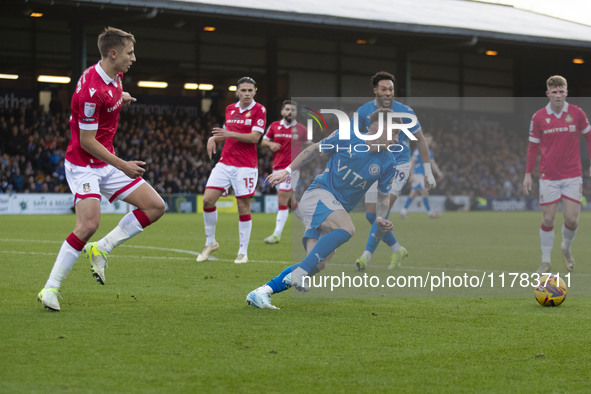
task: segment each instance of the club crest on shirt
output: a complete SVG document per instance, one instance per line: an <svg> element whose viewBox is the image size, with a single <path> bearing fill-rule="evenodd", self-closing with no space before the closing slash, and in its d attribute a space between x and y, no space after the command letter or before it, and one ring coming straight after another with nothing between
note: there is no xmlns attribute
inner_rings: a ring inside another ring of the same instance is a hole
<svg viewBox="0 0 591 394"><path fill-rule="evenodd" d="M84 115L87 117L92 117L94 114L96 107L96 103L92 103L86 102L84 104Z"/></svg>
<svg viewBox="0 0 591 394"><path fill-rule="evenodd" d="M573 118L572 118L571 114L567 114L565 118L565 122L570 123L574 122L573 121Z"/></svg>
<svg viewBox="0 0 591 394"><path fill-rule="evenodd" d="M374 176L380 173L380 168L378 164L371 164L369 168L369 173L373 176Z"/></svg>
<svg viewBox="0 0 591 394"><path fill-rule="evenodd" d="M245 114L245 118L249 118L251 115L251 111L250 110Z"/></svg>
<svg viewBox="0 0 591 394"><path fill-rule="evenodd" d="M86 193L90 192L91 190L90 184L88 183L84 183L83 186L83 191Z"/></svg>

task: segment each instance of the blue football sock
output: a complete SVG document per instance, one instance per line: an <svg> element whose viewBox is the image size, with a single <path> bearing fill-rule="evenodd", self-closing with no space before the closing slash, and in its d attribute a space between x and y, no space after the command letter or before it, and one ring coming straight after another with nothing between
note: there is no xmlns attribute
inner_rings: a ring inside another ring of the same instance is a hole
<svg viewBox="0 0 591 394"><path fill-rule="evenodd" d="M370 224L373 224L375 222L376 218L376 213L374 213L366 212L366 218Z"/></svg>
<svg viewBox="0 0 591 394"><path fill-rule="evenodd" d="M425 207L428 212L432 211L431 210L428 197L423 197L423 202Z"/></svg>
<svg viewBox="0 0 591 394"><path fill-rule="evenodd" d="M350 239L351 235L346 231L342 229L336 229L321 237L313 248L304 259L300 263L293 266L294 269L300 267L309 273L323 260L339 247Z"/></svg>
<svg viewBox="0 0 591 394"><path fill-rule="evenodd" d="M269 281L267 284L268 285L272 288L274 293L278 293L283 291L287 289L287 287L283 281L284 277L290 273L291 273L293 265L284 270L277 276Z"/></svg>
<svg viewBox="0 0 591 394"><path fill-rule="evenodd" d="M342 229L337 229L321 237L313 248L303 261L297 264L291 266L282 271L279 275L272 279L267 283L273 290L274 293L278 293L287 289L287 287L283 281L284 277L300 266L303 269L311 276L319 272L317 265L319 263L341 245L346 242L351 238L350 234L346 231Z"/></svg>
<svg viewBox="0 0 591 394"><path fill-rule="evenodd" d="M407 209L410 205L411 204L413 199L409 196L406 201L404 205L404 208Z"/></svg>
<svg viewBox="0 0 591 394"><path fill-rule="evenodd" d="M365 250L370 252L373 254L377 248L378 245L381 239L390 246L394 245L397 241L392 232L389 232L384 235L374 219L371 227L369 236L366 245ZM389 216L389 212L386 218L387 220Z"/></svg>

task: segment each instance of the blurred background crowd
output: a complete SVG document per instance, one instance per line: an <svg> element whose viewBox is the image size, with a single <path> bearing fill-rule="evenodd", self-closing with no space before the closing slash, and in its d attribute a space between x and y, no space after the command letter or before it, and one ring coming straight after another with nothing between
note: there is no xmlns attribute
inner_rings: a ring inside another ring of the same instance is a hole
<svg viewBox="0 0 591 394"><path fill-rule="evenodd" d="M432 134L434 141L432 148L436 160L444 174L433 194L466 195L489 197L520 197L527 145L527 130L508 130L501 122L477 114L471 117L425 111L424 115L417 111L425 133ZM209 112L199 116L190 116L181 107L156 114L129 111L123 108L115 141L117 155L126 160L144 160L147 164L144 178L160 193L203 193L210 172L215 162L207 157L206 143L213 126L223 124L221 115ZM26 193L69 192L64 169L64 156L70 137L69 112L59 110L47 112L40 109L22 107L16 110L0 109L0 193ZM259 145L259 173L258 194L272 194L276 191L263 182L272 169L272 153ZM309 178L323 170L321 162L303 169L302 179ZM274 120L268 118L268 125ZM408 193L408 185L403 192Z"/></svg>

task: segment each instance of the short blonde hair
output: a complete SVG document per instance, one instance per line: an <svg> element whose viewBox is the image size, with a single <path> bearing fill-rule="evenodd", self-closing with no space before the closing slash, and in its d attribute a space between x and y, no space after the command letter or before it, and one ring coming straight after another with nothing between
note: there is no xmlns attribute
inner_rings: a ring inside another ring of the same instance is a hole
<svg viewBox="0 0 591 394"><path fill-rule="evenodd" d="M567 89L567 80L563 77L559 75L556 75L549 77L546 82L547 89L550 90L551 87L558 87L563 86Z"/></svg>
<svg viewBox="0 0 591 394"><path fill-rule="evenodd" d="M98 37L97 43L100 53L103 58L107 57L111 49L119 49L126 46L130 40L134 45L137 42L132 34L116 28L110 27L106 27L102 33Z"/></svg>

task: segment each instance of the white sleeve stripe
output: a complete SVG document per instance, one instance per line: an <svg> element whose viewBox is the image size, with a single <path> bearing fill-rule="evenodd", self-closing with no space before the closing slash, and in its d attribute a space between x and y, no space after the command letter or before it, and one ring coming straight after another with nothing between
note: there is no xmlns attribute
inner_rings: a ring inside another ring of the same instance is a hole
<svg viewBox="0 0 591 394"><path fill-rule="evenodd" d="M256 126L253 126L252 129L252 131L256 131L262 133L264 133L264 129L260 127Z"/></svg>
<svg viewBox="0 0 591 394"><path fill-rule="evenodd" d="M588 125L582 132L582 134L587 134L590 130L591 132L591 125Z"/></svg>
<svg viewBox="0 0 591 394"><path fill-rule="evenodd" d="M98 121L97 123L93 123L91 124L78 122L79 128L82 130L86 130L91 131L98 130Z"/></svg>
<svg viewBox="0 0 591 394"><path fill-rule="evenodd" d="M540 143L540 139L533 137L530 136L529 139L530 142L536 143Z"/></svg>

